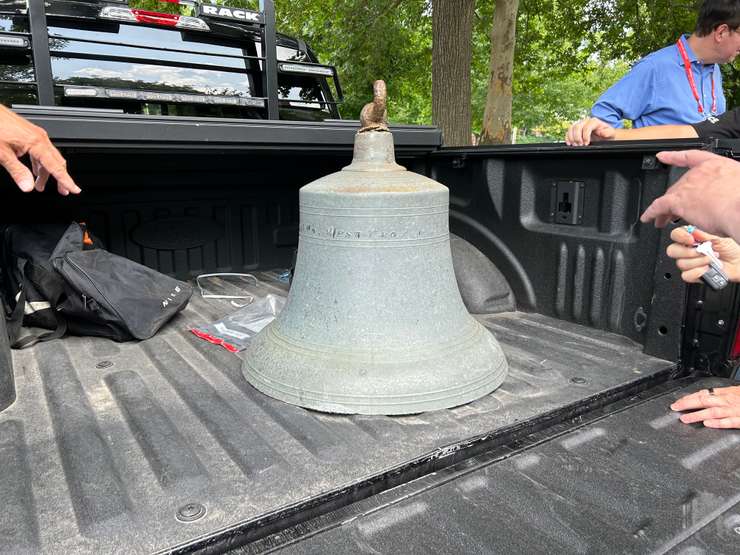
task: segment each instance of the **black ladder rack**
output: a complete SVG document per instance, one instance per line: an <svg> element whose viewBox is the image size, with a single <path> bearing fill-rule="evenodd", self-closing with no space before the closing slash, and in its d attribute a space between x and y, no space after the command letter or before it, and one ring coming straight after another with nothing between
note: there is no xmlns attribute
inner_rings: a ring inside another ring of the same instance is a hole
<svg viewBox="0 0 740 555"><path fill-rule="evenodd" d="M278 120L280 103L278 87L278 72L292 73L282 69L278 61L277 50L276 16L274 0L259 0L259 20L252 24L259 26L261 43L261 56L242 56L245 60L249 59L256 60L260 64L261 98L265 103L267 119ZM39 106L56 106L51 62L50 37L48 30L46 9L44 0L28 0L29 33L23 35L30 39L35 73L35 84ZM288 64L292 66L318 67L330 69L338 96L335 102L326 84L321 84L327 98L318 102L327 105L338 104L343 98L335 67L306 62L292 61ZM87 40L86 42L106 43L104 41L97 41ZM170 50L165 48L151 48L158 50Z"/></svg>

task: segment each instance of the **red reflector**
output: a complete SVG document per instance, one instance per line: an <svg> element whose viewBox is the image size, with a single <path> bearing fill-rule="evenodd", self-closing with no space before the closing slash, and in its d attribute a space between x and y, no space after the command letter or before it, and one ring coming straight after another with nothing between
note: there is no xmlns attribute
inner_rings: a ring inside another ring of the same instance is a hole
<svg viewBox="0 0 740 555"><path fill-rule="evenodd" d="M180 16L173 14L167 14L136 9L131 9L138 22L158 25L175 27L179 20Z"/></svg>
<svg viewBox="0 0 740 555"><path fill-rule="evenodd" d="M740 323L739 321L736 329L734 339L732 345L730 357L732 359L740 358Z"/></svg>

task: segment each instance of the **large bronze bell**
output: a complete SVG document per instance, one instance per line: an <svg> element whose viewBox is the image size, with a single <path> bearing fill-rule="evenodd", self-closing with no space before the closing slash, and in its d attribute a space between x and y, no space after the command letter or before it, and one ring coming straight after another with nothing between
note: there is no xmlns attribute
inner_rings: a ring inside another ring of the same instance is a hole
<svg viewBox="0 0 740 555"><path fill-rule="evenodd" d="M448 189L435 181L406 170L395 163L393 138L386 124L384 82L375 83L375 99L362 110L362 128L356 136L352 165L311 183L300 189L300 237L295 275L285 307L274 322L256 336L247 351L242 372L253 386L270 396L300 406L325 412L396 415L415 413L458 406L493 392L503 381L509 368L497 340L465 310L454 275L449 238Z"/></svg>

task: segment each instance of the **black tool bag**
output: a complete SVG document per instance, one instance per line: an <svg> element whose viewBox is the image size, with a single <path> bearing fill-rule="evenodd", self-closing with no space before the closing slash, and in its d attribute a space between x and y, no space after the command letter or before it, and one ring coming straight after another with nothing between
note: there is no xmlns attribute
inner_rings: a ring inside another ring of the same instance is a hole
<svg viewBox="0 0 740 555"><path fill-rule="evenodd" d="M89 234L83 225L75 223L70 225L7 226L3 231L1 289L5 300L8 331L13 348L22 348L67 334L107 337L117 341L150 338L169 320L186 306L192 293L191 286L127 259L102 250L100 242ZM50 331L20 338L22 326L46 328Z"/></svg>

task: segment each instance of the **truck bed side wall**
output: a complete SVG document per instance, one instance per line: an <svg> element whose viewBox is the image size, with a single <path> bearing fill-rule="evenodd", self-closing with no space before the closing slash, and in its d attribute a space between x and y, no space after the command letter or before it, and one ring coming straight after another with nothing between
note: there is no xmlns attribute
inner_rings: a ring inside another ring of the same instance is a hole
<svg viewBox="0 0 740 555"><path fill-rule="evenodd" d="M669 233L639 223L639 215L678 175L656 164L650 149L579 151L557 147L528 148L523 146L467 150L451 149L433 154L431 176L451 188L451 230L485 253L505 275L515 295L518 309L536 312L596 328L617 332L645 345L647 352L672 360L678 360L684 310L685 288L671 260L664 255Z"/></svg>

